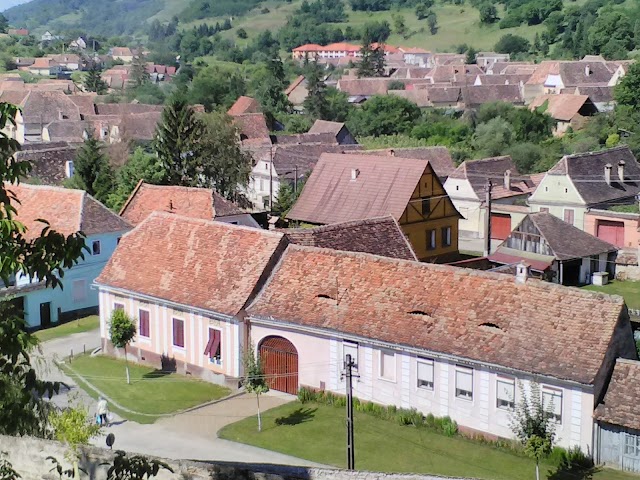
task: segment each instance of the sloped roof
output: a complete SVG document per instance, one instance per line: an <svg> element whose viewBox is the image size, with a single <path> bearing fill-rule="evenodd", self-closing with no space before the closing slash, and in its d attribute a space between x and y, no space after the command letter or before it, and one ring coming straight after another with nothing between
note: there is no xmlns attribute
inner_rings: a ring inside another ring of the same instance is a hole
<svg viewBox="0 0 640 480"><path fill-rule="evenodd" d="M261 113L261 108L259 102L255 99L251 97L245 96L240 96L229 109L226 114L233 116L248 113Z"/></svg>
<svg viewBox="0 0 640 480"><path fill-rule="evenodd" d="M331 133L329 134L337 135L345 125L343 122L337 122L321 120L316 120L311 128L308 132L310 134Z"/></svg>
<svg viewBox="0 0 640 480"><path fill-rule="evenodd" d="M546 173L550 175L568 175L581 196L587 204L597 204L635 196L640 192L640 165L629 148L625 146L605 150L565 156L553 167ZM620 183L617 171L617 167L620 161L624 161L625 181ZM605 178L605 167L608 164L612 165L611 180L611 185L607 184Z"/></svg>
<svg viewBox="0 0 640 480"><path fill-rule="evenodd" d="M613 87L609 86L597 86L583 85L576 88L576 93L583 95L587 95L592 102L597 103L614 102Z"/></svg>
<svg viewBox="0 0 640 480"><path fill-rule="evenodd" d="M610 70L606 63L601 61L591 62L577 61L579 62L561 62L559 65L559 73L565 86L578 86L586 84L595 84L602 83L607 84L613 76L613 71Z"/></svg>
<svg viewBox="0 0 640 480"><path fill-rule="evenodd" d="M411 347L533 373L592 385L607 355L617 325L625 320L623 298L566 287L536 280L517 285L512 276L447 266L399 260L364 254L290 245L264 289L247 310L252 318L276 319L285 329L287 325L310 327L331 334L335 332Z"/></svg>
<svg viewBox="0 0 640 480"><path fill-rule="evenodd" d="M562 94L546 94L538 97L533 100L529 106L530 110L534 110L545 105L547 109L543 112L557 120L564 121L571 121L579 112L582 108L589 100L588 95Z"/></svg>
<svg viewBox="0 0 640 480"><path fill-rule="evenodd" d="M54 186L32 185L22 183L18 185L12 184L5 184L8 190L12 192L20 202L16 207L18 211L17 220L24 224L27 229L27 238L37 237L45 226L40 219L48 221L52 229L66 236L81 231L88 235L103 233L123 231L130 229L131 225L82 190L68 189Z"/></svg>
<svg viewBox="0 0 640 480"><path fill-rule="evenodd" d="M289 95L300 85L305 81L305 77L303 75L299 75L287 88L284 93L286 94L284 95Z"/></svg>
<svg viewBox="0 0 640 480"><path fill-rule="evenodd" d="M279 145L274 148L273 153L273 164L279 178L283 178L294 179L297 166L298 178L303 178L306 174L312 171L323 153L334 153L353 152L362 148L358 145L317 144L301 144L299 145Z"/></svg>
<svg viewBox="0 0 640 480"><path fill-rule="evenodd" d="M224 223L190 218L161 212L154 212L133 230L122 238L118 247L96 281L98 284L113 287L227 315L236 315L251 297L265 270L284 241L282 234L259 229L237 226Z"/></svg>
<svg viewBox="0 0 640 480"><path fill-rule="evenodd" d="M640 397L640 362L632 360L617 358L610 382L605 396L603 400L595 409L594 416L596 420L636 430L640 429L640 404L638 400Z"/></svg>
<svg viewBox="0 0 640 480"><path fill-rule="evenodd" d="M549 245L555 256L558 260L569 260L577 258L582 258L618 250L618 248L594 236L587 233L547 212L530 213L528 216Z"/></svg>
<svg viewBox="0 0 640 480"><path fill-rule="evenodd" d="M85 140L84 136L85 132L89 133L93 133L93 128L91 124L83 120L56 120L46 125L50 140L54 142L61 141L76 143L81 143Z"/></svg>
<svg viewBox="0 0 640 480"><path fill-rule="evenodd" d="M57 91L40 91L30 90L19 105L22 107L22 114L25 123L37 123L43 125L53 121L61 120L61 114L67 120L81 120L79 109L63 92Z"/></svg>
<svg viewBox="0 0 640 480"><path fill-rule="evenodd" d="M463 100L468 107L481 105L485 103L499 101L516 104L525 103L519 85L505 84L492 84L490 85L485 85L462 87L462 94Z"/></svg>
<svg viewBox="0 0 640 480"><path fill-rule="evenodd" d="M412 194L429 164L428 160L399 158L384 156L349 154L323 154L310 175L299 198L287 216L290 219L319 224L328 224L390 215L397 219L402 215L408 204ZM358 176L356 180L351 179L354 173Z"/></svg>
<svg viewBox="0 0 640 480"><path fill-rule="evenodd" d="M126 115L162 112L164 107L161 105L155 105L139 103L123 103L119 104L96 104L96 113L99 115Z"/></svg>
<svg viewBox="0 0 640 480"><path fill-rule="evenodd" d="M388 155L394 157L427 160L438 177L442 180L449 176L456 168L450 153L447 147L439 146L433 146L429 147L415 147L368 150L363 150L358 153L373 155Z"/></svg>
<svg viewBox="0 0 640 480"><path fill-rule="evenodd" d="M388 95L393 95L404 98L409 101L416 104L418 107L423 108L433 106L433 104L429 98L429 90L425 89L412 89L408 90L388 90Z"/></svg>
<svg viewBox="0 0 640 480"><path fill-rule="evenodd" d="M66 179L65 169L67 161L74 161L76 154L76 147L66 142L49 142L45 143L36 143L23 145L20 151L16 153L16 159L28 161L32 164L32 169L29 173L28 177L37 179L42 183L48 185L61 185Z"/></svg>
<svg viewBox="0 0 640 480"><path fill-rule="evenodd" d="M246 136L246 139L251 140L256 139L265 140L269 140L269 131L267 126L266 119L263 113L247 113L234 116L233 120L240 131L240 134Z"/></svg>
<svg viewBox="0 0 640 480"><path fill-rule="evenodd" d="M294 244L346 251L367 253L394 258L418 261L415 253L396 220L390 216L367 219L321 226L313 228L288 229L282 230L289 242Z"/></svg>
<svg viewBox="0 0 640 480"><path fill-rule="evenodd" d="M132 193L121 209L119 214L133 225L138 225L152 213L156 211L204 220L212 220L216 218L225 216L243 214L242 210L231 202L225 199L212 189L203 188L163 185L153 185L140 180Z"/></svg>
<svg viewBox="0 0 640 480"><path fill-rule="evenodd" d="M468 180L475 192L479 194L484 192L485 184L488 179L497 180L499 184L503 182L505 172L509 170L512 176L520 175L513 160L510 156L500 156L476 160L467 160L457 167L449 176L449 178L456 179L463 179Z"/></svg>

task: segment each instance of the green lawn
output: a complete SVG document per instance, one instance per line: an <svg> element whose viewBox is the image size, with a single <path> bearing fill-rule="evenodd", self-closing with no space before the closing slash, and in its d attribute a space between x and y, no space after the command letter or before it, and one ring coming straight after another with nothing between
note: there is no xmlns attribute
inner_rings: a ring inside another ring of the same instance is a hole
<svg viewBox="0 0 640 480"><path fill-rule="evenodd" d="M628 307L634 309L640 309L640 282L626 281L614 281L604 286L599 286L589 285L582 288L588 290L602 292L608 294L622 295L625 300Z"/></svg>
<svg viewBox="0 0 640 480"><path fill-rule="evenodd" d="M71 321L57 326L35 332L35 336L42 342L63 337L76 333L81 333L93 330L99 328L99 317L96 315L92 315L80 319Z"/></svg>
<svg viewBox="0 0 640 480"><path fill-rule="evenodd" d="M530 480L535 477L533 461L525 457L459 437L448 437L427 430L399 425L393 422L378 419L365 413L355 412L355 450L356 468L364 470L395 472L405 472L470 477L491 480ZM331 406L293 402L263 413L263 432L257 433L256 418L252 417L227 426L218 433L220 437L272 450L317 462L345 468L345 420L344 409ZM640 477L606 469L592 477L599 480L638 480ZM544 478L551 467L545 464L540 467Z"/></svg>
<svg viewBox="0 0 640 480"><path fill-rule="evenodd" d="M231 393L228 388L182 375L164 373L145 366L130 363L131 385L126 384L124 361L104 356L79 356L70 363L71 368L106 395L124 407L143 414L166 414L176 412L227 396ZM152 423L159 417L133 414L110 405L110 408L124 418L141 423ZM97 398L97 394L67 368L65 369L92 398Z"/></svg>

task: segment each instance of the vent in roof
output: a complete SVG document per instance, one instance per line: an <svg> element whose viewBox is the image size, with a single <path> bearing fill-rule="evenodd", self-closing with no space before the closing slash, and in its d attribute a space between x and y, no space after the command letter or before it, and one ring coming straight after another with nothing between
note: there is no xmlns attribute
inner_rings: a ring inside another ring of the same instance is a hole
<svg viewBox="0 0 640 480"><path fill-rule="evenodd" d="M319 294L315 297L318 299L329 303L337 304L337 302L336 298L326 294Z"/></svg>
<svg viewBox="0 0 640 480"><path fill-rule="evenodd" d="M407 313L413 317L415 317L420 318L424 320L432 320L432 316L428 313L422 310L412 310Z"/></svg>
<svg viewBox="0 0 640 480"><path fill-rule="evenodd" d="M494 323L490 322L484 322L486 323L481 323L479 326L485 329L492 330L496 332L496 333L501 332L503 333L504 331L500 326Z"/></svg>

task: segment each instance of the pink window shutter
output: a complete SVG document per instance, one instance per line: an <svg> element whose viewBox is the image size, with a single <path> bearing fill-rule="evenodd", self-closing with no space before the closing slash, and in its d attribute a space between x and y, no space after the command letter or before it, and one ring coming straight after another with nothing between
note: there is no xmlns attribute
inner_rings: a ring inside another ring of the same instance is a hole
<svg viewBox="0 0 640 480"><path fill-rule="evenodd" d="M221 332L217 330L213 330L213 334L212 337L213 343L210 352L210 358L214 358L216 355L220 346L221 340Z"/></svg>

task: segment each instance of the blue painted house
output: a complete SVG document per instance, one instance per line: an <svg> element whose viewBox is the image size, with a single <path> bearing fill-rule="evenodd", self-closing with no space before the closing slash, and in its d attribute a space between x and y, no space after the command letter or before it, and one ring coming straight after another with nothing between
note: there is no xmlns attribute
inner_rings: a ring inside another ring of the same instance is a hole
<svg viewBox="0 0 640 480"><path fill-rule="evenodd" d="M45 328L56 323L97 312L98 308L98 291L91 286L113 253L122 235L132 228L130 224L82 190L76 190L57 187L20 184L9 187L20 203L16 205L18 212L17 219L27 227L27 237L37 237L45 225L37 219L46 219L55 231L67 235L82 231L86 236L86 245L85 258L72 268L65 271L62 281L63 288L48 288L39 279L18 275L10 281L9 285L0 287L0 298L12 298L23 310L29 328Z"/></svg>

